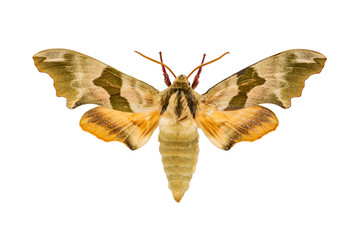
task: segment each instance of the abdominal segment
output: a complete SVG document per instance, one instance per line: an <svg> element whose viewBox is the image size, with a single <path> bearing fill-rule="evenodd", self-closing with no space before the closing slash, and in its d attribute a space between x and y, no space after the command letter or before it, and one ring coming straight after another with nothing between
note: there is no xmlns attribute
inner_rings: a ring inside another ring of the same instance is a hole
<svg viewBox="0 0 360 240"><path fill-rule="evenodd" d="M173 194L174 199L179 202L189 187L189 183L195 170L199 152L198 141L198 133L196 128L187 129L183 131L177 128L169 129L160 129L159 136L160 148L160 152L162 156L162 160L169 185L168 185Z"/></svg>

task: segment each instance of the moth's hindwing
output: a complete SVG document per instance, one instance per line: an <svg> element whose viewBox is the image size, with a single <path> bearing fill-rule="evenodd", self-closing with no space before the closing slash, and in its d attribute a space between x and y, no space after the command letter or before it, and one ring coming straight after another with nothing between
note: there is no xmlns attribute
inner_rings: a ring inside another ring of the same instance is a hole
<svg viewBox="0 0 360 240"><path fill-rule="evenodd" d="M205 134L214 145L224 150L228 150L236 143L243 141L253 141L258 139L269 132L275 130L278 125L278 121L275 114L270 110L261 106L255 106L237 110L229 111L218 111L206 106L202 106L200 112L197 117L196 120L197 125L202 129Z"/></svg>
<svg viewBox="0 0 360 240"><path fill-rule="evenodd" d="M315 51L296 49L283 52L265 59L238 72L222 81L207 91L200 99L202 104L215 107L218 110L234 110L257 105L263 103L271 103L276 104L284 108L290 107L291 103L291 98L300 96L306 79L313 74L318 73L322 70L326 60L325 56Z"/></svg>
<svg viewBox="0 0 360 240"><path fill-rule="evenodd" d="M32 56L39 71L47 73L54 79L54 85L58 96L67 98L67 106L72 109L83 104L95 104L127 112L135 112L150 111L158 108L159 100L158 90L147 84L123 73L93 58L77 52L65 49L48 49L40 52Z"/></svg>
<svg viewBox="0 0 360 240"><path fill-rule="evenodd" d="M132 113L119 111L100 106L90 110L84 114L80 121L80 125L82 129L92 134L105 141L119 141L125 143L132 151L141 147L150 139L153 132L158 126L160 115L158 111L152 111L136 113Z"/></svg>

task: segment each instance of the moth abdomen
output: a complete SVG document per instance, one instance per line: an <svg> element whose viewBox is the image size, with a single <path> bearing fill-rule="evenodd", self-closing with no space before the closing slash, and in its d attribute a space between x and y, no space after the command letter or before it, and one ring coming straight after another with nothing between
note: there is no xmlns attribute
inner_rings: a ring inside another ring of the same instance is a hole
<svg viewBox="0 0 360 240"><path fill-rule="evenodd" d="M189 183L195 170L197 162L199 150L198 145L198 134L196 129L194 127L193 131L179 132L180 131L173 132L174 129L160 130L159 135L160 148L159 149L162 156L162 161L164 166L164 170L167 176L169 189L172 191L174 199L178 202L180 201L182 197L189 187Z"/></svg>

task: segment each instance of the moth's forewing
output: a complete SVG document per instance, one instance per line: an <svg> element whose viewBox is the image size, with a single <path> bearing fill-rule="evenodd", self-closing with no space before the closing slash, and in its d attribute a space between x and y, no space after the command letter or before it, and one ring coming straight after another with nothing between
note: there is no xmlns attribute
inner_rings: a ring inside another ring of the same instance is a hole
<svg viewBox="0 0 360 240"><path fill-rule="evenodd" d="M136 149L144 145L158 125L160 104L160 98L158 90L143 82L119 71L95 59L88 56L71 50L63 49L50 49L39 52L33 56L36 66L40 72L48 73L54 80L54 84L58 96L67 98L67 106L72 109L83 104L96 104L102 106L91 110L86 113L81 120L80 124L83 129L106 141L119 141L124 143L131 149Z"/></svg>
<svg viewBox="0 0 360 240"><path fill-rule="evenodd" d="M271 103L276 104L284 108L290 107L291 102L291 98L300 96L306 79L313 74L320 73L326 61L326 57L320 53L314 51L301 49L296 49L283 52L267 58L240 71L227 78L208 90L200 99L201 103L205 105L214 107L218 110L234 110L257 105L264 103Z"/></svg>
<svg viewBox="0 0 360 240"><path fill-rule="evenodd" d="M65 97L67 100L67 106L72 109L83 104L94 104L127 112L136 112L149 111L157 109L160 103L159 95L157 90L151 86L141 81L123 73L95 59L88 56L71 50L63 49L50 49L39 52L33 56L34 62L39 71L47 73L54 79L54 85L57 92L57 96Z"/></svg>

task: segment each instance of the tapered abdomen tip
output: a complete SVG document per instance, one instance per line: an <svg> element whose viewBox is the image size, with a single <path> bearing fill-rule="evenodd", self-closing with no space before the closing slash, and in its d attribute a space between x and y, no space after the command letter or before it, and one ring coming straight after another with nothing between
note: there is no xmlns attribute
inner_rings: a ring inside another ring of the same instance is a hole
<svg viewBox="0 0 360 240"><path fill-rule="evenodd" d="M173 192L173 198L174 198L176 202L180 202L182 198L183 197L185 192Z"/></svg>
<svg viewBox="0 0 360 240"><path fill-rule="evenodd" d="M180 201L189 187L189 181L173 181L169 182L169 189L172 191L173 197L176 202L180 202Z"/></svg>

